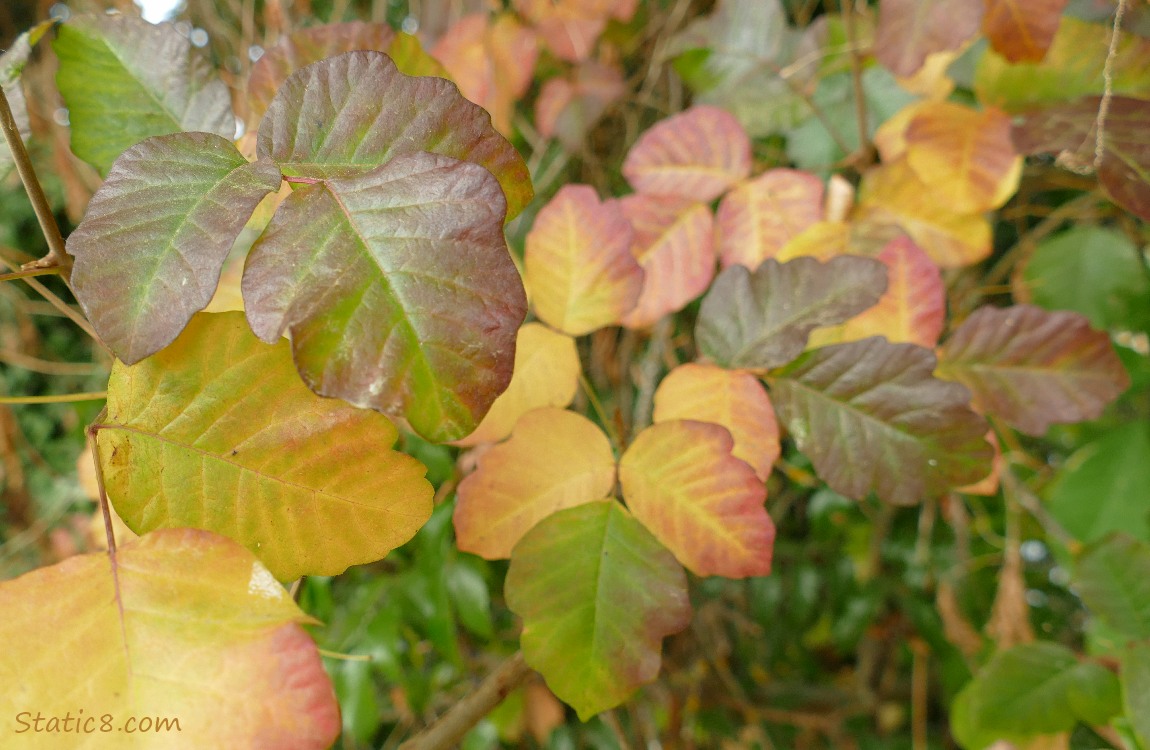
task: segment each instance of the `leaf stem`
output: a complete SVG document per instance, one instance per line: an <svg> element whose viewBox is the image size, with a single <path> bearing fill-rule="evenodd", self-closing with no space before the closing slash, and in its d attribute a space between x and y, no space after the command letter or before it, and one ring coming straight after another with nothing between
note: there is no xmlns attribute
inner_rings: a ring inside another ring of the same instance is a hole
<svg viewBox="0 0 1150 750"><path fill-rule="evenodd" d="M22 270L53 268L60 268L63 276L67 277L70 266L70 259L66 252L64 240L42 187L36 175L11 109L7 96L0 86L0 125L18 172L23 183L49 248L49 253L45 257L25 265Z"/></svg>
<svg viewBox="0 0 1150 750"><path fill-rule="evenodd" d="M60 269L57 265L52 267L35 267L8 273L0 274L0 282L8 281L45 275L51 275L60 273Z"/></svg>
<svg viewBox="0 0 1150 750"><path fill-rule="evenodd" d="M86 392L71 394L63 394L43 396L0 396L0 404L6 405L29 404L64 403L80 401L102 400L107 398L107 391L99 392Z"/></svg>
<svg viewBox="0 0 1150 750"><path fill-rule="evenodd" d="M89 322L50 290L34 278L24 277L25 282L55 308L75 323L97 343L106 350L107 349ZM0 255L0 266L15 268L15 266ZM32 264L24 264L27 266Z"/></svg>
<svg viewBox="0 0 1150 750"><path fill-rule="evenodd" d="M447 712L430 726L400 746L400 750L445 750L456 746L466 733L497 706L530 675L531 669L525 662L522 651L517 652L486 677L475 690L450 708Z"/></svg>
<svg viewBox="0 0 1150 750"><path fill-rule="evenodd" d="M325 180L318 178L314 178L298 176L285 176L283 178L285 182L293 184L305 184L309 185L322 183Z"/></svg>

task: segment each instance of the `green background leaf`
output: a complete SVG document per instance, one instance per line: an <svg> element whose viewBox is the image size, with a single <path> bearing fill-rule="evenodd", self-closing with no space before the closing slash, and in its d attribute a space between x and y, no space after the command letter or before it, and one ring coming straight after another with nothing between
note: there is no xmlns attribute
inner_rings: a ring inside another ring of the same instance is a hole
<svg viewBox="0 0 1150 750"><path fill-rule="evenodd" d="M505 590L508 606L525 621L521 644L528 664L542 673L553 693L575 708L582 720L624 702L640 685L653 681L659 671L662 638L687 626L691 617L684 572L672 555L615 500L590 503L563 510L540 522L522 538L512 554Z"/></svg>
<svg viewBox="0 0 1150 750"><path fill-rule="evenodd" d="M122 361L131 365L171 343L195 313L206 307L215 292L225 260L257 204L281 185L279 170L267 160L247 163L230 141L210 133L179 133L147 140L128 149L116 161L105 182L90 201L85 218L67 240L67 251L76 258L71 279L78 301L102 339Z"/></svg>
<svg viewBox="0 0 1150 750"><path fill-rule="evenodd" d="M131 530L142 534L157 528L191 526L230 536L255 553L279 580L342 573L348 566L375 561L412 537L430 515L432 491L419 461L391 450L398 432L384 416L313 395L296 377L287 341L269 347L252 336L240 313L198 314L172 346L130 368L117 362L110 382L106 417L98 427L98 448L110 499Z"/></svg>
<svg viewBox="0 0 1150 750"><path fill-rule="evenodd" d="M526 314L525 292L504 240L502 192L490 173L474 164L424 152L398 157L376 170L297 189L284 201L249 255L241 285L249 323L260 338L270 343L290 331L297 368L315 392L405 418L421 436L439 443L461 438L475 429L497 396L508 386L512 372L517 331Z"/></svg>
<svg viewBox="0 0 1150 750"><path fill-rule="evenodd" d="M1150 545L1119 532L1088 546L1077 562L1074 578L1076 591L1093 614L1120 633L1134 640L1150 640Z"/></svg>
<svg viewBox="0 0 1150 750"><path fill-rule="evenodd" d="M210 132L229 139L235 136L236 123L228 90L198 52L194 52L188 38L169 23L154 25L131 15L77 16L61 27L52 46L60 62L56 82L69 112L72 151L105 175L121 152L148 137L188 131Z"/></svg>

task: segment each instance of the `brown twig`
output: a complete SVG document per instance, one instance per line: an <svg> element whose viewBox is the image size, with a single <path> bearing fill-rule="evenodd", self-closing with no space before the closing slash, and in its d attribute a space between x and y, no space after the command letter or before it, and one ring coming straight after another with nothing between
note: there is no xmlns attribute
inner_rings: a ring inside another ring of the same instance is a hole
<svg viewBox="0 0 1150 750"><path fill-rule="evenodd" d="M65 278L70 264L70 259L66 252L64 240L42 187L36 175L5 93L0 86L0 129L2 129L14 163L25 188L40 226L49 248L49 253L45 257L25 265L23 270L50 268L60 268Z"/></svg>
<svg viewBox="0 0 1150 750"><path fill-rule="evenodd" d="M498 705L530 675L531 669L525 662L522 652L518 651L483 680L476 690L451 707L445 714L416 736L400 745L400 750L445 750L456 746L469 730Z"/></svg>

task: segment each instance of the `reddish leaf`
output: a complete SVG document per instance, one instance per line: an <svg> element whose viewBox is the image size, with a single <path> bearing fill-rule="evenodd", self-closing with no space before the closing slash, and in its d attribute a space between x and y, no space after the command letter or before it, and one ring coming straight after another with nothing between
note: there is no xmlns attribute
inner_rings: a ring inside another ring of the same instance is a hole
<svg viewBox="0 0 1150 750"><path fill-rule="evenodd" d="M755 471L760 480L765 480L780 452L778 426L773 408L762 383L751 374L703 364L687 363L674 368L659 384L654 397L654 422L660 423L680 418L722 425L730 432L734 440L733 455L749 464Z"/></svg>
<svg viewBox="0 0 1150 750"><path fill-rule="evenodd" d="M984 0L985 10L982 20L982 31L996 51L1011 63L1039 61L1043 59L1054 38L1068 0Z"/></svg>
<svg viewBox="0 0 1150 750"><path fill-rule="evenodd" d="M627 154L622 170L629 183L640 193L676 196L695 201L708 202L716 198L750 173L751 165L750 140L738 121L726 111L711 106L699 105L661 121L644 133Z"/></svg>
<svg viewBox="0 0 1150 750"><path fill-rule="evenodd" d="M626 90L622 74L618 67L590 60L583 63L575 70L573 80L554 78L549 80L543 85L536 103L536 126L543 137L557 137L568 150L575 151L582 144L585 134L600 118L611 104L621 97Z"/></svg>
<svg viewBox="0 0 1150 750"><path fill-rule="evenodd" d="M854 256L839 256L824 264L811 258L801 257L784 264L768 258L753 274L740 265L732 266L719 275L702 302L696 329L696 338L701 351L720 365L731 368L764 370L786 364L802 352L810 332L817 327L839 323L874 305L886 289L886 269L878 260Z"/></svg>
<svg viewBox="0 0 1150 750"><path fill-rule="evenodd" d="M539 323L531 322L520 328L517 339L513 377L506 390L496 399L487 415L476 431L455 443L462 446L472 446L487 442L497 442L509 436L519 418L532 410L550 406L563 408L570 404L578 388L581 367L575 341L569 336L554 331Z"/></svg>
<svg viewBox="0 0 1150 750"><path fill-rule="evenodd" d="M978 481L989 472L992 450L983 438L987 430L986 422L969 408L970 393L961 386L931 377L937 361L929 350L910 344L893 344L875 336L862 341L835 345L811 351L771 379L772 400L778 413L801 450L809 456L819 476L836 492L861 501L871 491L887 502L903 505L938 496L955 486Z"/></svg>
<svg viewBox="0 0 1150 750"><path fill-rule="evenodd" d="M974 402L980 411L1002 418L1024 432L1040 436L1053 424L1098 418L1104 408L1127 388L1130 381L1106 334L1092 329L1084 316L1066 311L1051 312L1027 304L1006 308L983 307L973 313L947 341L942 350L939 376L963 383L973 392Z"/></svg>
<svg viewBox="0 0 1150 750"><path fill-rule="evenodd" d="M607 22L611 18L622 21L629 20L637 8L638 0L514 0L516 9L534 25L553 53L562 60L577 63L587 60Z"/></svg>
<svg viewBox="0 0 1150 750"><path fill-rule="evenodd" d="M766 489L749 465L732 455L733 439L724 427L704 422L677 420L652 425L639 434L619 461L619 477L628 508L690 571L701 576L716 575L735 578L769 575L775 528L764 507Z"/></svg>
<svg viewBox="0 0 1150 750"><path fill-rule="evenodd" d="M459 549L491 559L508 558L521 537L540 521L560 510L609 497L615 481L615 460L608 440L599 428L582 416L558 408L544 408L530 412L519 419L510 439L482 454L478 469L463 480L459 487L454 519Z"/></svg>
<svg viewBox="0 0 1150 750"><path fill-rule="evenodd" d="M225 138L209 133L180 133L148 139L126 150L116 161L102 186L91 199L84 219L67 240L67 251L76 258L71 281L79 302L102 339L123 362L133 364L169 345L197 312L206 307L214 295L225 260L257 204L281 185L280 172L266 159L249 164Z"/></svg>
<svg viewBox="0 0 1150 750"><path fill-rule="evenodd" d="M876 305L843 324L831 340L842 342L857 340L873 336L883 336L890 341L912 343L928 348L934 348L943 329L946 310L945 288L938 268L923 251L908 238L898 237L887 244L877 258L888 266L888 289Z"/></svg>
<svg viewBox="0 0 1150 750"><path fill-rule="evenodd" d="M225 537L188 528L159 531L120 548L111 565L107 553L78 556L0 584L0 605L4 612L0 638L18 646L0 653L0 709L5 717L4 747L134 749L145 747L260 748L319 750L330 747L340 733L339 705L314 643L300 625L310 620L252 554ZM41 715L40 732L29 731L36 715ZM30 721L22 734L19 722L22 715ZM160 730L159 719L175 722ZM144 733L146 719L156 729Z"/></svg>
<svg viewBox="0 0 1150 750"><path fill-rule="evenodd" d="M1117 96L1112 98L1103 131L1103 152L1098 174L1100 184L1114 202L1150 222L1150 136L1145 125L1150 119L1150 101ZM1100 103L1100 97L1086 97L1075 102L1042 110L1027 117L1014 131L1015 143L1023 153L1051 152L1068 152L1074 161L1088 165L1094 162L1095 124Z"/></svg>
<svg viewBox="0 0 1150 750"><path fill-rule="evenodd" d="M621 199L618 203L634 230L632 253L644 271L643 287L635 307L621 319L626 327L640 328L652 325L665 315L680 310L707 289L714 275L713 216L709 207L701 203L689 203L680 199L634 194Z"/></svg>
<svg viewBox="0 0 1150 750"><path fill-rule="evenodd" d="M291 75L279 90L260 126L256 151L276 162L285 174L313 178L347 177L367 172L399 156L428 151L482 166L496 177L506 197L508 219L516 215L532 197L531 181L522 158L510 143L492 128L488 114L461 96L454 84L440 78L407 76L399 71L389 57L375 51L353 51L312 64Z"/></svg>
<svg viewBox="0 0 1150 750"><path fill-rule="evenodd" d="M516 334L527 310L521 280L508 252L502 230L503 196L491 173L476 165L425 152L395 158L377 169L348 178L332 179L295 190L282 204L249 255L242 283L247 316L254 333L269 344L290 332L297 368L314 391L403 418L422 436L435 441L457 440L473 431L511 379Z"/></svg>
<svg viewBox="0 0 1150 750"><path fill-rule="evenodd" d="M783 246L823 218L823 203L824 189L822 181L808 173L787 169L773 169L734 188L721 200L716 217L716 230L719 254L724 268L737 263L754 271L764 259L776 257Z"/></svg>
<svg viewBox="0 0 1150 750"><path fill-rule="evenodd" d="M878 25L874 45L875 56L887 69L900 76L910 76L917 72L930 54L959 48L978 33L983 9L981 0L880 0Z"/></svg>
<svg viewBox="0 0 1150 750"><path fill-rule="evenodd" d="M919 107L910 121L905 135L907 163L921 181L930 187L935 201L959 214L973 214L997 208L1004 204L1017 190L1023 159L1015 152L1011 137L1011 119L999 110L989 109L979 112L965 106L948 102L932 102Z"/></svg>
<svg viewBox="0 0 1150 750"><path fill-rule="evenodd" d="M616 324L637 302L643 284L643 270L630 252L633 231L617 202L600 203L592 187L582 185L564 185L539 213L527 237L524 260L526 285L530 288L534 308L541 320L570 335L580 336L604 326Z"/></svg>
<svg viewBox="0 0 1150 750"><path fill-rule="evenodd" d="M522 647L527 663L542 673L553 693L575 708L582 720L622 703L641 685L653 681L659 673L662 638L688 626L691 616L686 576L674 557L618 503L611 500L566 509L540 522L516 545L506 579L505 594L509 608L523 619Z"/></svg>

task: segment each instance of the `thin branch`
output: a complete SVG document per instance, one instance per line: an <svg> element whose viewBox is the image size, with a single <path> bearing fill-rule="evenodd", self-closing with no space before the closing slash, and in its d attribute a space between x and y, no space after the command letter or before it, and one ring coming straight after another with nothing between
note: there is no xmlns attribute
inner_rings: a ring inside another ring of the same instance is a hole
<svg viewBox="0 0 1150 750"><path fill-rule="evenodd" d="M64 240L42 187L37 177L21 136L6 95L0 86L0 125L18 172L23 183L49 248L49 255L25 265L25 269L47 268L60 267L65 277L70 266L70 259L66 252Z"/></svg>
<svg viewBox="0 0 1150 750"><path fill-rule="evenodd" d="M850 160L855 167L861 169L869 165L870 157L867 106L862 76L862 55L858 45L854 3L849 0L841 0L840 7L848 42L851 49L850 58L856 118L859 142L858 147Z"/></svg>
<svg viewBox="0 0 1150 750"><path fill-rule="evenodd" d="M81 401L103 400L107 398L107 391L87 392L71 394L63 394L43 396L0 396L0 404L4 405L66 403Z"/></svg>
<svg viewBox="0 0 1150 750"><path fill-rule="evenodd" d="M1117 49L1123 17L1126 9L1126 0L1118 0L1108 51L1103 70L1104 89L1100 102L1094 126L1095 134L1095 142L1093 166L1096 172L1102 163L1105 147L1104 140L1104 130L1113 94L1113 66L1117 53Z"/></svg>
<svg viewBox="0 0 1150 750"><path fill-rule="evenodd" d="M106 349L102 341L87 320L50 290L34 278L23 278L25 282L61 313L70 319L102 347ZM0 266L15 268L12 264L0 256Z"/></svg>
<svg viewBox="0 0 1150 750"><path fill-rule="evenodd" d="M457 703L430 726L400 746L400 750L444 750L455 747L468 731L497 706L530 675L531 669L525 662L522 652L518 651L493 672L471 693Z"/></svg>
<svg viewBox="0 0 1150 750"><path fill-rule="evenodd" d="M0 274L0 282L8 281L39 276L60 274L60 267L35 267L9 273Z"/></svg>

